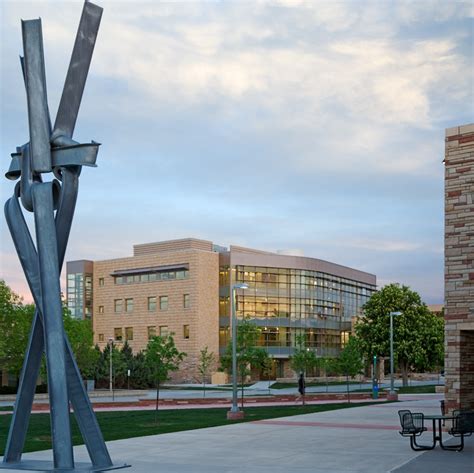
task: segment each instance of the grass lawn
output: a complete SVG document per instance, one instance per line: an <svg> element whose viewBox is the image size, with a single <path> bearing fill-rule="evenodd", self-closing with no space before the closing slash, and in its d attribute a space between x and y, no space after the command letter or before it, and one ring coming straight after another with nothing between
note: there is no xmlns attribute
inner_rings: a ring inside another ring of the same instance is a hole
<svg viewBox="0 0 474 473"><path fill-rule="evenodd" d="M399 394L422 394L435 393L435 385L422 385L418 386L395 387ZM357 390L352 392L371 392L371 389L363 389L361 390ZM387 391L387 388L383 388L383 390Z"/></svg>
<svg viewBox="0 0 474 473"><path fill-rule="evenodd" d="M415 386L399 387L398 389L398 393L402 394L429 393L435 393L435 385L422 385L420 386Z"/></svg>
<svg viewBox="0 0 474 473"><path fill-rule="evenodd" d="M324 383L318 382L307 382L305 387L316 387L335 386L344 385L348 384L344 381L338 382L333 381L333 382ZM278 382L271 385L271 389L278 389L297 388L299 384L295 383L284 383ZM361 383L354 381L350 381L349 384L352 385L358 385Z"/></svg>
<svg viewBox="0 0 474 473"><path fill-rule="evenodd" d="M155 424L155 411L96 412L97 417L106 441L174 432L231 424L238 422L246 422L288 416L355 407L373 404L371 401L366 403L343 403L308 406L285 406L251 407L245 408L246 418L241 421L228 421L225 416L229 408L165 410L159 412L159 423ZM51 449L50 426L49 414L32 414L24 452ZM0 455L3 455L6 442L11 415L1 415L0 420ZM74 445L79 445L83 442L73 415L71 414Z"/></svg>

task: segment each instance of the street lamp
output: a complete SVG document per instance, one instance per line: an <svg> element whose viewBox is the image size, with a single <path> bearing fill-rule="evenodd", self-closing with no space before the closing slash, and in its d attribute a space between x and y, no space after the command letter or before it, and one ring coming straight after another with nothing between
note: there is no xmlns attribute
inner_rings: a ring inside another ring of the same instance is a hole
<svg viewBox="0 0 474 473"><path fill-rule="evenodd" d="M110 395L112 396L112 400L114 401L113 380L113 364L112 360L113 350L113 346L114 338L110 337L108 340L109 344L109 385Z"/></svg>
<svg viewBox="0 0 474 473"><path fill-rule="evenodd" d="M388 396L389 400L397 400L397 394L394 390L394 364L393 341L393 317L402 315L402 312L396 311L394 312L390 312L389 317L390 315L390 368L391 372L390 391Z"/></svg>
<svg viewBox="0 0 474 473"><path fill-rule="evenodd" d="M240 289L244 290L249 288L248 284L242 283L237 283L232 286L231 291L231 306L232 328L232 392L232 408L227 414L227 418L232 420L243 418L243 412L239 410L237 402L237 329L237 325L235 301L235 290Z"/></svg>

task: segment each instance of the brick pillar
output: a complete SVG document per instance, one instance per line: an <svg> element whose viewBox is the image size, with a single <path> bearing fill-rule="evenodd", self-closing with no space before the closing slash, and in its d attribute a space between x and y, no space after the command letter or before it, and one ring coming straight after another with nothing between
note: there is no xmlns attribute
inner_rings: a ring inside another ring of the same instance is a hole
<svg viewBox="0 0 474 473"><path fill-rule="evenodd" d="M474 409L474 241L474 124L446 129L445 166L445 377L446 381L445 392L446 404L449 411L455 408L463 408Z"/></svg>

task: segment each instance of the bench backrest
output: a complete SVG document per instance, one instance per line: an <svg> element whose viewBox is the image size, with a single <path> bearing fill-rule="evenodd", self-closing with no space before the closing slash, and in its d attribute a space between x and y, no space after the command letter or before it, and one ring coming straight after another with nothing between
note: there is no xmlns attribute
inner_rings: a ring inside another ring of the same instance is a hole
<svg viewBox="0 0 474 473"><path fill-rule="evenodd" d="M409 410L399 410L398 412L403 433L417 433L422 431L424 426L424 415L421 413L413 413Z"/></svg>
<svg viewBox="0 0 474 473"><path fill-rule="evenodd" d="M453 413L454 418L452 430L454 432L466 434L464 433L474 433L474 411L455 410Z"/></svg>

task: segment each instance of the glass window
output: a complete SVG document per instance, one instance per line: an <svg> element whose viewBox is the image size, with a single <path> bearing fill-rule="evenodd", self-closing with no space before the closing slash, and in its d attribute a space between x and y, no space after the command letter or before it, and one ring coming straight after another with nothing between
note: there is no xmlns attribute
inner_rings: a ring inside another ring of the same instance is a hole
<svg viewBox="0 0 474 473"><path fill-rule="evenodd" d="M160 302L160 310L167 310L168 308L168 296L166 295L164 296L160 296L159 300Z"/></svg>
<svg viewBox="0 0 474 473"><path fill-rule="evenodd" d="M185 339L189 339L190 337L190 332L189 325L183 325L183 338Z"/></svg>
<svg viewBox="0 0 474 473"><path fill-rule="evenodd" d="M122 328L114 328L114 335L115 341L122 341L123 337Z"/></svg>
<svg viewBox="0 0 474 473"><path fill-rule="evenodd" d="M156 336L156 326L148 326L147 328L148 340L150 340L154 337Z"/></svg>
<svg viewBox="0 0 474 473"><path fill-rule="evenodd" d="M104 334L102 333L103 334L99 334L98 337L99 342L103 342L104 340Z"/></svg>
<svg viewBox="0 0 474 473"><path fill-rule="evenodd" d="M99 278L99 286L104 286L105 280L104 282L104 278Z"/></svg>
<svg viewBox="0 0 474 473"><path fill-rule="evenodd" d="M183 307L185 308L189 308L190 306L190 295L188 294L184 294L183 297Z"/></svg>
<svg viewBox="0 0 474 473"><path fill-rule="evenodd" d="M128 312L132 312L133 310L133 298L128 298L126 299L125 300L125 311Z"/></svg>
<svg viewBox="0 0 474 473"><path fill-rule="evenodd" d="M99 306L99 313L102 314L104 313L104 306L100 305L102 306Z"/></svg>
<svg viewBox="0 0 474 473"><path fill-rule="evenodd" d="M148 311L155 311L156 309L156 296L152 296L148 297Z"/></svg>
<svg viewBox="0 0 474 473"><path fill-rule="evenodd" d="M123 310L123 300L121 299L115 299L114 302L114 312L117 313L121 313Z"/></svg>
<svg viewBox="0 0 474 473"><path fill-rule="evenodd" d="M159 335L163 337L167 336L169 332L168 331L168 326L160 326L159 329Z"/></svg>
<svg viewBox="0 0 474 473"><path fill-rule="evenodd" d="M133 340L133 327L126 327L125 330L125 339L128 340Z"/></svg>

